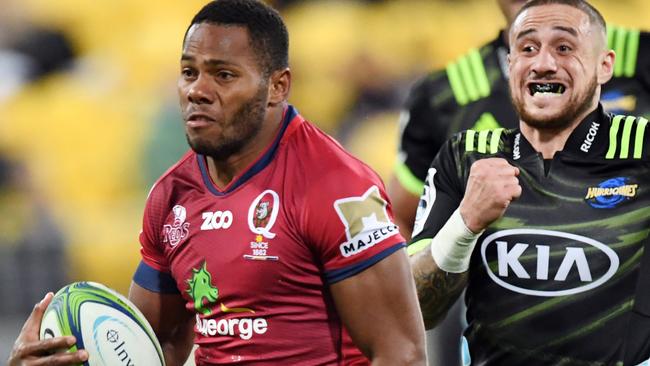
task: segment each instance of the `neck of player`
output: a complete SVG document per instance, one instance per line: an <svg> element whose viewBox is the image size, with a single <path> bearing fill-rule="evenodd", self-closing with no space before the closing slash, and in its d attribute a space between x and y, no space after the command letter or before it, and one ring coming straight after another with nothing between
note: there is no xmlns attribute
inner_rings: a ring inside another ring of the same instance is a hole
<svg viewBox="0 0 650 366"><path fill-rule="evenodd" d="M598 99L594 98L590 107L565 126L557 129L548 128L539 128L533 127L524 121L520 119L520 130L526 139L537 152L541 153L544 159L552 159L557 151L562 151L570 135L581 122L591 113L598 108Z"/></svg>
<svg viewBox="0 0 650 366"><path fill-rule="evenodd" d="M275 138L282 124L284 110L287 103L278 103L280 104L268 107L266 113L264 121L258 134L237 153L230 156L223 160L217 160L211 156L206 157L210 176L215 185L219 188L223 188L230 184L233 179L239 175L264 153Z"/></svg>

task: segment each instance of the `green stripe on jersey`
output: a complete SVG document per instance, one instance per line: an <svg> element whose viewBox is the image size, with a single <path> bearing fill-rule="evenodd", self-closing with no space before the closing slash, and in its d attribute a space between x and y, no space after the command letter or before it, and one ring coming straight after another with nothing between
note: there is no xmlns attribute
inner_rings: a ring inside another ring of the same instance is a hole
<svg viewBox="0 0 650 366"><path fill-rule="evenodd" d="M427 238L418 241L412 244L407 247L407 254L410 256L420 252L425 249L428 248L432 240L431 238Z"/></svg>
<svg viewBox="0 0 650 366"><path fill-rule="evenodd" d="M411 171L403 162L398 161L395 166L394 171L397 179L404 188L411 193L417 196L421 195L423 190L424 182L418 179Z"/></svg>
<svg viewBox="0 0 650 366"><path fill-rule="evenodd" d="M607 28L607 35L608 47L616 52L616 58L614 66L614 77L633 77L636 72L636 68L640 39L640 31L635 29L633 30L615 26L612 26Z"/></svg>
<svg viewBox="0 0 650 366"><path fill-rule="evenodd" d="M637 117L629 116L625 120L621 141L620 158L623 159L627 159L629 155L629 149L630 139L632 127L636 118Z"/></svg>
<svg viewBox="0 0 650 366"><path fill-rule="evenodd" d="M625 49L625 42L628 31L623 28L618 27L614 29L613 49L619 59L615 60L614 69L614 76L618 77L622 76L624 63Z"/></svg>
<svg viewBox="0 0 650 366"><path fill-rule="evenodd" d="M645 130L648 120L644 118L640 117L637 123L635 139L634 153L633 157L636 159L640 159L642 156L643 147L644 143L644 136Z"/></svg>
<svg viewBox="0 0 650 366"><path fill-rule="evenodd" d="M620 123L624 116L618 115L613 118L612 125L610 129L609 144L609 148L606 154L606 159L613 159L614 157L617 146L617 136Z"/></svg>
<svg viewBox="0 0 650 366"><path fill-rule="evenodd" d="M478 92L480 97L485 97L489 96L490 92L490 85L487 73L484 67L482 58L478 49L472 49L468 55L471 67L477 84Z"/></svg>
<svg viewBox="0 0 650 366"><path fill-rule="evenodd" d="M487 141L488 135L490 132L489 130L479 131L478 142L478 146L477 151L480 153L487 153Z"/></svg>
<svg viewBox="0 0 650 366"><path fill-rule="evenodd" d="M478 131L487 130L491 130L496 129L500 127L500 125L493 115L488 112L484 112L481 116L476 122L474 126L470 129Z"/></svg>
<svg viewBox="0 0 650 366"><path fill-rule="evenodd" d="M494 154L498 151L500 139L502 133L504 129L502 128L498 128L493 130L483 130L479 131L473 130L467 130L465 140L465 151L468 152L476 151L483 154L489 153Z"/></svg>
<svg viewBox="0 0 650 366"><path fill-rule="evenodd" d="M490 153L493 154L497 153L498 151L499 144L501 135L504 129L502 128L498 128L500 129L493 130L492 135L490 141Z"/></svg>
<svg viewBox="0 0 650 366"><path fill-rule="evenodd" d="M623 71L623 75L626 77L633 77L635 73L639 47L640 39L640 30L631 30L628 35L627 40L625 51Z"/></svg>
<svg viewBox="0 0 650 366"><path fill-rule="evenodd" d="M463 106L469 102L469 100L462 81L458 65L455 63L449 63L446 68L447 74L450 84L452 90L457 103L461 106Z"/></svg>
<svg viewBox="0 0 650 366"><path fill-rule="evenodd" d="M479 99L479 95L478 88L471 70L470 62L469 57L465 56L460 58L458 62L459 68L463 82L466 91L470 101L474 101Z"/></svg>
<svg viewBox="0 0 650 366"><path fill-rule="evenodd" d="M448 64L446 70L451 88L457 103L462 106L490 95L490 83L479 49L472 49L469 53Z"/></svg>
<svg viewBox="0 0 650 366"><path fill-rule="evenodd" d="M468 130L466 131L465 150L466 152L470 152L474 151L475 141L474 143L476 132L477 131L472 130Z"/></svg>

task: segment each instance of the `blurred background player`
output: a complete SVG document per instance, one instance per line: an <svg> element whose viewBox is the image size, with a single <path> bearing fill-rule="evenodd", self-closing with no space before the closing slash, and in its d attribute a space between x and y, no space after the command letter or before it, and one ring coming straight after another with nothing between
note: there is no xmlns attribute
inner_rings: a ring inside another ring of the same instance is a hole
<svg viewBox="0 0 650 366"><path fill-rule="evenodd" d="M432 72L418 82L412 89L400 118L400 142L397 162L388 187L394 206L395 218L403 235L410 238L423 185L428 168L442 145L453 133L468 129L479 131L501 127L513 128L518 125L518 118L510 102L507 65L508 43L508 30L518 11L528 0L497 0L498 6L506 20L506 26L495 39L477 49L473 49L449 64L445 69ZM602 103L609 112L650 116L650 33L611 25L608 29L608 46L618 53L613 78L603 88ZM457 343L463 327L463 303L459 300L449 312L446 320L428 334L431 357L437 360L435 364L448 365L459 364L459 352L452 351Z"/></svg>

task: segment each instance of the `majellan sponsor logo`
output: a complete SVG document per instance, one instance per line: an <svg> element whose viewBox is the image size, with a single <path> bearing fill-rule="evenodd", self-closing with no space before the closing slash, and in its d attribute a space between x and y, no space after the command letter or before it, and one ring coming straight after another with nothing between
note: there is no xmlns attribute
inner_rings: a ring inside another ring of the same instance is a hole
<svg viewBox="0 0 650 366"><path fill-rule="evenodd" d="M481 248L482 261L491 279L501 286L512 291L533 296L551 297L571 295L594 289L609 280L616 272L619 266L619 259L615 252L605 244L587 237L569 233L540 229L511 229L499 231L488 236L482 241ZM567 277L572 274L577 274L579 281L577 287L557 289L557 286L550 290L533 289L524 287L522 283L537 281L551 281L560 287L567 282ZM591 247L595 248L597 253L601 253L609 259L609 266L603 274L595 276L587 257L587 250ZM557 269L552 272L550 264L551 260L551 247L548 243L558 240L565 241L569 240L572 244L565 247L565 252ZM495 271L491 271L486 254L488 249L492 250L496 249L497 267ZM522 264L520 259L523 254L535 257L533 265L527 269Z"/></svg>

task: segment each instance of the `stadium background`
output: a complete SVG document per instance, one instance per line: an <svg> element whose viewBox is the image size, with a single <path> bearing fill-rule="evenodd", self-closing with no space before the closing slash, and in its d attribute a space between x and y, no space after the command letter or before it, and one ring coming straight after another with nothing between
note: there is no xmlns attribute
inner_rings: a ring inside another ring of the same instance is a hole
<svg viewBox="0 0 650 366"><path fill-rule="evenodd" d="M204 0L94 0L1 0L0 19L0 299L0 360L5 360L22 323L35 302L48 290L55 290L71 280L97 280L126 294L132 273L139 260L137 240L145 198L153 181L186 150L175 89L182 36L192 16L204 4ZM464 52L493 38L505 22L493 0L367 1L324 1L277 1L290 32L290 60L294 77L290 100L304 116L338 138L349 149L387 178L394 162L399 108L412 82L430 69L441 67ZM650 29L650 10L650 2L645 0L593 1L611 24Z"/></svg>

